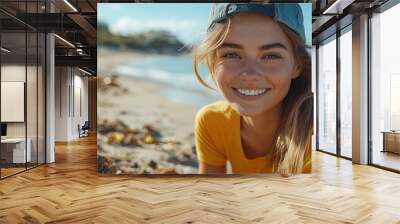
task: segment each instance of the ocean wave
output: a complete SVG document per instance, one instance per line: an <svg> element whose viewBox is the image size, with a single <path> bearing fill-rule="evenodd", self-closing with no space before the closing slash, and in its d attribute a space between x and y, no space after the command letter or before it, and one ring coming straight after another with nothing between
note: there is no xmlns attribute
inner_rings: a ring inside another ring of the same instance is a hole
<svg viewBox="0 0 400 224"><path fill-rule="evenodd" d="M191 64L190 60L188 58L178 57L159 57L161 58L139 60L134 62L119 66L116 70L119 74L156 82L183 89L194 91L199 91L204 92L204 88L196 79L194 72L192 71ZM213 87L213 84L209 77L204 79ZM202 74L206 74L205 68L200 68ZM215 96L214 90L210 94Z"/></svg>
<svg viewBox="0 0 400 224"><path fill-rule="evenodd" d="M144 59L119 66L116 70L117 73L121 75L132 77L163 84L165 87L162 91L162 95L175 101L184 102L193 105L203 105L206 103L221 99L220 94L216 91L208 90L197 81L194 74L192 71L190 59L179 57L157 57L159 58ZM212 83L210 79L205 79L212 87ZM202 74L206 74L204 67L202 70Z"/></svg>

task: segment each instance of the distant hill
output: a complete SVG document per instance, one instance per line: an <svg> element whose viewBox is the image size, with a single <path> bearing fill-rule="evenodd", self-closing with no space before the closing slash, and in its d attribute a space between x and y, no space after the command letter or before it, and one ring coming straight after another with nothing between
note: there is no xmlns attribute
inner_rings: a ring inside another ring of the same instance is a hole
<svg viewBox="0 0 400 224"><path fill-rule="evenodd" d="M97 30L97 41L99 46L114 48L126 48L138 51L146 52L150 53L169 54L179 54L188 53L190 49L187 48L176 36L171 33L167 31L159 30L154 30L137 34L132 34L127 36L119 35L114 34L110 32L108 26L103 23L99 23Z"/></svg>

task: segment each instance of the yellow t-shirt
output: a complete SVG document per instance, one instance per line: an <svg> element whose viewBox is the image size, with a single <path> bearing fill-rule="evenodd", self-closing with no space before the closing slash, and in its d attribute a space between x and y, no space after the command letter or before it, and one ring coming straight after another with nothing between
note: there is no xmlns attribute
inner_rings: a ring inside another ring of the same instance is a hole
<svg viewBox="0 0 400 224"><path fill-rule="evenodd" d="M222 166L226 164L226 161L230 161L233 173L272 173L272 159L271 154L266 156L249 159L244 154L242 147L240 131L240 115L236 111L232 109L228 102L224 101L219 101L208 105L200 109L196 116L195 125L195 132L196 150L198 161L207 164L217 166ZM303 173L311 173L311 144L309 143L305 153L303 171Z"/></svg>

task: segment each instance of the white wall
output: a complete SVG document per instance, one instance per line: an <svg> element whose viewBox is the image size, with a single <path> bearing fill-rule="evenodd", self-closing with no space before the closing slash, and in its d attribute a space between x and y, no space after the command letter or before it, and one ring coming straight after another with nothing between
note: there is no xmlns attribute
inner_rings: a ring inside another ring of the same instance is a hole
<svg viewBox="0 0 400 224"><path fill-rule="evenodd" d="M1 68L1 81L20 81L25 82L25 64L24 66L20 65L2 65ZM12 123L7 123L7 136L10 137L25 137L25 123L23 122L10 122ZM6 108L1 108L2 110Z"/></svg>
<svg viewBox="0 0 400 224"><path fill-rule="evenodd" d="M68 87L69 83L68 68L66 67L56 67L55 70L55 114L54 112L55 118L55 141L67 141L68 137L67 133L68 133L68 103L69 98L68 97Z"/></svg>
<svg viewBox="0 0 400 224"><path fill-rule="evenodd" d="M18 81L25 82L25 76L26 72L25 69L26 69L25 65L2 65L1 68L1 81ZM25 137L25 122L7 122L7 136L10 137ZM7 108L2 108L3 111ZM28 70L30 69L28 66Z"/></svg>
<svg viewBox="0 0 400 224"><path fill-rule="evenodd" d="M45 124L43 111L44 109L44 84L43 80L44 74L42 73L41 66L37 67L28 65L27 67L23 64L3 64L1 67L1 82L24 82L26 85L26 107L24 102L22 102L23 106L17 109L21 113L26 114L26 120L21 122L5 122L7 125L7 137L12 138L24 138L26 135L31 145L29 146L31 149L32 161L35 162L38 157L40 163L44 163L44 153L45 148L44 135L45 134L44 127ZM13 112L8 110L13 110L13 108L2 106L1 111ZM2 95L2 98L7 98L7 95ZM20 90L22 95L24 90ZM4 94L3 89L2 92Z"/></svg>
<svg viewBox="0 0 400 224"><path fill-rule="evenodd" d="M70 141L79 138L78 128L78 124L83 125L88 119L88 78L83 76L81 72L75 68L69 67L56 67L56 75L55 108L55 122L56 124L55 141ZM81 112L80 114L79 105L81 105Z"/></svg>

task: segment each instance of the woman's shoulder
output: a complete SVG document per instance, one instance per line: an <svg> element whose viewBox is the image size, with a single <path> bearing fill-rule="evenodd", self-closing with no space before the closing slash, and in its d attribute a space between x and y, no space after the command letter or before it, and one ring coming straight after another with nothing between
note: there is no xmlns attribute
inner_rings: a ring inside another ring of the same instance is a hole
<svg viewBox="0 0 400 224"><path fill-rule="evenodd" d="M229 103L225 101L217 101L204 106L197 112L196 119L197 121L201 120L216 121L231 120L234 112L231 107Z"/></svg>

